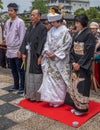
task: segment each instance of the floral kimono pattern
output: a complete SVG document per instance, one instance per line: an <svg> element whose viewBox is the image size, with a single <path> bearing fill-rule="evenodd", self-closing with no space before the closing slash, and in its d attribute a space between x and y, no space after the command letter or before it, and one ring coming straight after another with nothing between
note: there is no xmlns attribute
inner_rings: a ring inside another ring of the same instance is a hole
<svg viewBox="0 0 100 130"><path fill-rule="evenodd" d="M47 38L47 39L43 52L42 68L43 72L43 81L41 86L38 92L41 93L41 100L44 101L52 103L57 103L59 104L64 102L65 97L67 89L69 85L70 70L69 61L69 53L71 45L71 37L67 29L64 25L61 25L61 26L57 28L53 27L51 29L48 33ZM47 51L51 52L55 54L55 59L53 60L48 57L45 52Z"/></svg>

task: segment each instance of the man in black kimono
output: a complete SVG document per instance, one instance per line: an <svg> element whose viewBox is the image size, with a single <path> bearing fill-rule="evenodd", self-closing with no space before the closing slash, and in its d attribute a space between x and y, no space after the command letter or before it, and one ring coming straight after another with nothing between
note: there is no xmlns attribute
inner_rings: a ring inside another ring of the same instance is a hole
<svg viewBox="0 0 100 130"><path fill-rule="evenodd" d="M40 96L37 92L37 90L38 90L40 86L42 81L42 77L41 62L41 56L42 50L44 46L46 40L47 30L43 24L41 23L40 19L41 15L39 11L36 9L32 11L31 16L32 25L29 27L27 31L24 39L23 42L22 46L20 47L20 51L22 54L22 58L24 62L27 59L26 77L26 91L25 89L26 98L30 99L32 101L40 101Z"/></svg>

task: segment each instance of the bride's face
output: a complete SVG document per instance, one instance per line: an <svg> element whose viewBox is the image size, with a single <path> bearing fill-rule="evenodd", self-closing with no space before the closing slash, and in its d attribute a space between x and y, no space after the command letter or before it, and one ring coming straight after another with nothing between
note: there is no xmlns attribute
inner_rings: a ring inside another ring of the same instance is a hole
<svg viewBox="0 0 100 130"><path fill-rule="evenodd" d="M52 26L56 27L56 28L60 26L61 25L60 22L54 21L55 22L51 22Z"/></svg>

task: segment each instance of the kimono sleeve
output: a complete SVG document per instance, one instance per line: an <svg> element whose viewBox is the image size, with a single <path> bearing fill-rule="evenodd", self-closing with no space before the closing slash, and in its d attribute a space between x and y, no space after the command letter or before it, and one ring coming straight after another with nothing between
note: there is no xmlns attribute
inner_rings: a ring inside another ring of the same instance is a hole
<svg viewBox="0 0 100 130"><path fill-rule="evenodd" d="M44 45L46 41L47 33L47 29L44 27L41 31L41 33L39 37L39 41L37 50L37 54L40 55L41 55L42 51L44 47Z"/></svg>
<svg viewBox="0 0 100 130"><path fill-rule="evenodd" d="M23 40L22 45L21 45L19 50L22 54L26 54L27 52L26 48L27 42L27 33L29 32L26 32L26 33Z"/></svg>
<svg viewBox="0 0 100 130"><path fill-rule="evenodd" d="M87 38L86 42L85 43L84 50L84 54L80 59L78 62L78 64L79 64L81 68L83 68L87 70L90 69L93 57L94 53L95 46L96 44L95 37L90 33Z"/></svg>
<svg viewBox="0 0 100 130"><path fill-rule="evenodd" d="M74 48L73 50L74 45L73 41L70 49L70 63L72 63L76 61L75 57Z"/></svg>
<svg viewBox="0 0 100 130"><path fill-rule="evenodd" d="M44 45L44 47L42 51L42 57L44 55L46 51L49 51L48 41L49 33L47 33L47 36L46 41Z"/></svg>
<svg viewBox="0 0 100 130"><path fill-rule="evenodd" d="M63 40L63 44L61 46L54 54L55 54L57 58L62 59L64 59L65 58L67 53L69 53L70 47L71 47L72 39L69 33L70 32L66 32L64 38L61 40Z"/></svg>
<svg viewBox="0 0 100 130"><path fill-rule="evenodd" d="M22 44L26 31L25 23L22 21L21 20L19 27L19 40L20 46Z"/></svg>

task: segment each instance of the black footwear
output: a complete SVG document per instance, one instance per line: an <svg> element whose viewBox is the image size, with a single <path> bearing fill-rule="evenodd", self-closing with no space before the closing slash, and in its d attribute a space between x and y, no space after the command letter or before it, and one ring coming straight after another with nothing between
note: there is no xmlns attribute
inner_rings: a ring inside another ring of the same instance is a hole
<svg viewBox="0 0 100 130"><path fill-rule="evenodd" d="M18 88L14 87L12 89L11 87L8 91L10 92L18 90Z"/></svg>
<svg viewBox="0 0 100 130"><path fill-rule="evenodd" d="M24 90L19 90L17 94L23 94L24 92Z"/></svg>

